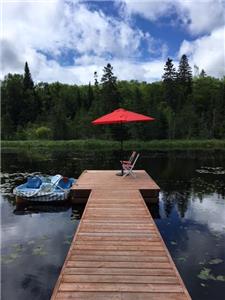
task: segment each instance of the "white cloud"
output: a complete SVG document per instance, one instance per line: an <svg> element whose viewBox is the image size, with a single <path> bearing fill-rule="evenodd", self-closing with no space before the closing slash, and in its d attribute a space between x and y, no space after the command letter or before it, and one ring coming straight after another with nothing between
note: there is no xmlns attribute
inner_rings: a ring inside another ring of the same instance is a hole
<svg viewBox="0 0 225 300"><path fill-rule="evenodd" d="M225 23L225 1L221 0L200 0L196 1L192 0L188 1L180 0L173 0L150 1L144 0L140 2L132 0L121 1L122 10L129 15L138 14L152 22L156 22L160 20L160 17L170 17L168 22L173 22L174 27L179 25L179 24L191 34L197 36L196 40L190 41L184 40L180 46L179 55L180 56L185 53L189 56L189 60L192 67L196 64L200 69L204 69L210 75L217 77L221 77L225 75L225 33L224 29ZM164 53L163 57L166 57L167 53L166 45L164 45ZM176 12L176 19L171 20L172 15L174 17ZM198 34L205 35L199 37Z"/></svg>
<svg viewBox="0 0 225 300"><path fill-rule="evenodd" d="M2 58L2 76L8 73L23 73L24 63L28 61L34 81L58 81L71 83L84 84L92 80L94 71L98 72L101 77L102 68L109 62L114 66L114 70L119 79L133 79L149 81L160 80L168 51L167 43L155 38L149 33L138 29L132 19L121 19L107 15L100 9L96 10L88 8L88 3L69 0L57 0L46 2L41 1L33 2L3 2L3 31L1 52ZM224 33L219 29L215 29L212 34L192 41L184 41L181 46L180 51L189 54L192 62L205 69L208 74L218 76L222 75L224 49L222 45ZM203 16L199 16L199 24L197 24L197 14L193 9L196 5L191 1L182 4L182 0L175 0L176 9L180 9L183 20L192 20L187 25L190 31L201 31L220 23L222 19L218 9L222 7L222 2L218 0L212 10L212 17L206 24ZM154 1L145 1L141 2L125 0L124 4L131 15L138 13L152 21L155 21L166 13L172 13L175 8L171 0L158 2ZM142 61L142 48L144 44L149 55L157 58L148 62ZM70 56L70 65L63 65L62 60L67 61L67 55ZM202 6L207 8L208 4ZM207 4L213 1L209 0Z"/></svg>
<svg viewBox="0 0 225 300"><path fill-rule="evenodd" d="M201 69L205 70L207 74L217 77L221 77L225 75L225 26L213 30L211 34L204 36L193 41L188 41L184 40L180 48L179 53L180 55L185 54L189 55L190 62L192 66L195 64Z"/></svg>
<svg viewBox="0 0 225 300"><path fill-rule="evenodd" d="M225 212L224 199L220 199L215 195L212 196L214 197L205 197L203 201L199 202L198 200L192 201L190 202L190 206L185 216L185 219L189 219L203 225L207 225L210 230L219 232L224 233L225 223Z"/></svg>
<svg viewBox="0 0 225 300"><path fill-rule="evenodd" d="M172 1L167 0L159 1L154 0L152 1L144 0L140 1L136 0L124 0L120 2L123 13L128 14L138 14L152 21L155 21L160 17L164 15L166 11L169 12L172 10L173 6Z"/></svg>
<svg viewBox="0 0 225 300"><path fill-rule="evenodd" d="M177 0L177 8L180 20L183 21L184 25L188 28L189 32L195 35L203 33L209 33L214 29L225 24L225 4L224 0L202 0L194 1L196 0L189 1Z"/></svg>
<svg viewBox="0 0 225 300"><path fill-rule="evenodd" d="M177 18L172 22L177 26L178 20L183 26L183 28L186 28L191 34L195 35L204 33L208 33L212 30L220 26L224 25L225 21L225 4L224 0L191 0L187 1L183 0L162 0L158 1L154 0L143 0L139 2L136 0L124 0L119 3L121 3L122 11L127 14L138 14L147 19L154 22L158 20L163 16Z"/></svg>
<svg viewBox="0 0 225 300"><path fill-rule="evenodd" d="M54 62L51 64L47 63L42 65L40 74L38 76L39 80L44 81L53 82L59 80L62 82L74 84L74 83L81 84L87 84L89 81L93 83L93 75L96 70L100 79L102 75L102 69L108 62L106 59L86 56L80 59L80 64L68 67L63 67ZM137 80L151 82L158 80L161 76L164 64L164 60L158 60L151 62L144 63L136 62L131 62L127 60L119 59L114 59L109 62L112 64L114 73L118 78L120 80ZM90 62L92 59L93 63Z"/></svg>
<svg viewBox="0 0 225 300"><path fill-rule="evenodd" d="M153 52L157 43L158 54L165 54L166 48L165 43L159 44L149 33L145 33L131 25L129 21L116 19L111 16L107 16L100 10L96 11L88 9L87 4L74 1L57 0L53 2L4 2L3 6L2 69L3 75L16 72L22 73L25 61L28 61L33 78L37 81L59 81L71 83L86 83L93 78L93 74L96 70L100 72L104 65L109 61L115 66L115 71L118 70L120 79L131 79L151 80L153 74L150 75L144 63L138 64L135 62L141 55L141 43L148 45L149 52ZM65 57L67 50L74 55L72 65L64 67L61 63L61 59ZM125 71L125 64L128 69ZM158 65L157 60L154 64Z"/></svg>

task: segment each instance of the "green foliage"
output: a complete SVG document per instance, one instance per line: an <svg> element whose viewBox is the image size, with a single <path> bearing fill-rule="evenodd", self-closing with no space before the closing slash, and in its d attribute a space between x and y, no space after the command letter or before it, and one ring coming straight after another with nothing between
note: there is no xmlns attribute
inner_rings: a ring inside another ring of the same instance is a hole
<svg viewBox="0 0 225 300"><path fill-rule="evenodd" d="M166 101L171 108L175 109L176 107L176 101L175 103L176 95L176 86L177 84L176 79L177 73L176 75L176 70L172 62L172 59L168 58L168 59L165 65L164 70L165 71L162 77L163 78L164 96L165 101Z"/></svg>
<svg viewBox="0 0 225 300"><path fill-rule="evenodd" d="M24 121L22 118L22 114L24 106L23 83L23 76L21 75L16 74L12 75L13 74L8 74L5 78L2 83L1 93L2 107L2 117L4 117L8 119L11 124L7 127L12 127L11 135L13 136L14 131L17 127L18 126L24 123ZM6 121L3 125L7 126ZM3 133L4 131L4 126L2 129Z"/></svg>
<svg viewBox="0 0 225 300"><path fill-rule="evenodd" d="M103 75L101 79L102 87L101 86L102 102L103 112L106 113L118 108L120 101L119 93L117 87L117 78L114 76L113 71L113 67L108 63L106 67L104 67L103 71Z"/></svg>
<svg viewBox="0 0 225 300"><path fill-rule="evenodd" d="M65 147L69 150L79 149L84 150L88 149L97 150L101 149L104 150L120 150L120 142L116 141L108 140L86 139L76 139L78 140L56 141L51 140L47 141L35 140L13 141L2 141L1 145L3 149L4 148L11 148L32 149L44 148L46 149L50 148L65 149ZM124 142L124 149L130 151L134 149L139 150L150 150L154 149L159 150L173 150L186 149L184 150L193 149L203 150L210 149L225 149L225 140L167 140L153 140L149 141L133 140L129 140Z"/></svg>
<svg viewBox="0 0 225 300"><path fill-rule="evenodd" d="M34 85L31 75L28 65L27 61L26 63L25 61L24 76L23 82L24 88L25 90L30 89L32 90L34 86Z"/></svg>
<svg viewBox="0 0 225 300"><path fill-rule="evenodd" d="M192 71L190 65L189 65L187 56L184 54L183 54L180 60L177 75L177 80L179 84L183 87L186 96L192 92Z"/></svg>
<svg viewBox="0 0 225 300"><path fill-rule="evenodd" d="M6 140L43 139L65 140L82 139L110 139L118 140L121 134L119 125L97 126L92 126L91 121L119 107L154 117L156 121L147 123L134 123L123 126L123 136L125 140L137 140L146 142L142 147L153 147L147 141L151 140L172 139L203 139L225 139L225 79L217 79L205 75L192 79L191 71L186 56L182 56L177 74L171 59L167 59L163 81L151 83L133 81L118 81L113 72L113 68L109 63L104 69L100 84L96 71L94 75L94 85L89 84L81 86L64 84L57 82L49 84L43 82L33 85L29 67L25 66L26 70L24 76L16 74L8 74L2 82L2 139ZM168 141L164 145L168 145Z"/></svg>
<svg viewBox="0 0 225 300"><path fill-rule="evenodd" d="M52 137L52 132L50 128L43 126L39 127L35 130L36 137L39 139L51 139Z"/></svg>

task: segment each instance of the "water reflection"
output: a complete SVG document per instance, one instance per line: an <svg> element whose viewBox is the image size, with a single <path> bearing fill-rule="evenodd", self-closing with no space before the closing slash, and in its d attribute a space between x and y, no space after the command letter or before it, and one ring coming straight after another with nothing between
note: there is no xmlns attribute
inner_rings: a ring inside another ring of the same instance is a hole
<svg viewBox="0 0 225 300"><path fill-rule="evenodd" d="M225 286L225 190L225 176L224 172L225 160L224 151L175 151L171 152L159 151L148 152L143 151L136 167L148 171L161 188L159 203L153 204L146 203L153 216L162 236L191 295L194 300L222 300ZM2 270L2 299L49 299L75 230L83 211L83 206L57 205L37 206L39 205L16 206L14 197L10 194L13 184L8 177L6 181L5 192L1 200L2 214L2 253L3 257ZM3 160L2 169L4 173L12 174L18 172L41 172L45 174L52 174L59 173L69 176L78 177L84 169L118 169L119 153L112 151L106 152L88 150L84 152L68 151L19 152L12 150L3 153ZM129 152L124 154L129 157Z"/></svg>
<svg viewBox="0 0 225 300"><path fill-rule="evenodd" d="M1 290L1 299L49 299L68 250L76 228L83 210L83 206L73 207L67 204L63 205L59 204L55 206L47 204L38 205L32 204L17 206L11 197L4 196L0 198L1 203L2 223L1 249L2 257L2 285L5 288Z"/></svg>
<svg viewBox="0 0 225 300"><path fill-rule="evenodd" d="M53 204L46 203L42 204L38 203L38 204L33 203L31 204L28 203L24 204L16 204L16 206L13 212L16 215L23 215L39 213L54 213L66 211L70 209L70 207L71 207L69 203L63 203L63 205L58 203L51 203Z"/></svg>
<svg viewBox="0 0 225 300"><path fill-rule="evenodd" d="M15 208L12 212L16 215L27 215L47 213L54 213L54 214L67 211L70 211L70 219L73 220L80 220L84 209L86 204L72 205L70 202L62 201L58 202L44 203L40 203L31 202L33 203L16 204Z"/></svg>

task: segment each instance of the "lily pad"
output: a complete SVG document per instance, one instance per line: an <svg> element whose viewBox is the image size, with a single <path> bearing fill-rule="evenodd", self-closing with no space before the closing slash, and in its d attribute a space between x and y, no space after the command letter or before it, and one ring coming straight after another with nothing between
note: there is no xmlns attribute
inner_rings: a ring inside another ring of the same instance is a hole
<svg viewBox="0 0 225 300"><path fill-rule="evenodd" d="M45 235L44 234L41 238L41 240L46 240L50 239L49 236Z"/></svg>
<svg viewBox="0 0 225 300"><path fill-rule="evenodd" d="M39 255L41 256L44 255L42 256L47 255L47 252L45 252L42 246L37 246L37 247L33 249L32 253L35 255Z"/></svg>
<svg viewBox="0 0 225 300"><path fill-rule="evenodd" d="M179 257L178 260L180 261L184 261L182 262L186 261L187 257Z"/></svg>
<svg viewBox="0 0 225 300"><path fill-rule="evenodd" d="M177 245L177 243L178 242L174 241L169 242L173 245Z"/></svg>
<svg viewBox="0 0 225 300"><path fill-rule="evenodd" d="M5 256L7 255L1 257L1 259L3 264L9 264L13 262L15 260L9 256Z"/></svg>
<svg viewBox="0 0 225 300"><path fill-rule="evenodd" d="M23 252L23 245L21 244L13 244L12 247L13 247L15 252L20 253L22 250Z"/></svg>
<svg viewBox="0 0 225 300"><path fill-rule="evenodd" d="M203 280L207 280L212 279L211 276L210 272L212 271L208 268L203 268L205 269L201 270L200 274L198 274L198 278L202 279Z"/></svg>
<svg viewBox="0 0 225 300"><path fill-rule="evenodd" d="M218 275L216 278L217 281L221 281L225 282L225 276L221 275Z"/></svg>
<svg viewBox="0 0 225 300"><path fill-rule="evenodd" d="M205 269L201 270L200 274L198 274L198 278L202 279L203 280L209 280L220 281L225 282L225 276L223 275L213 276L215 275L211 274L211 270L208 268L203 268Z"/></svg>
<svg viewBox="0 0 225 300"><path fill-rule="evenodd" d="M8 255L3 255L2 258L2 263L7 264L14 262L18 257L20 257L18 253L14 252L12 253L11 253Z"/></svg>
<svg viewBox="0 0 225 300"><path fill-rule="evenodd" d="M223 260L218 258L216 258L209 261L210 266L211 265L213 265L218 264L223 262Z"/></svg>
<svg viewBox="0 0 225 300"><path fill-rule="evenodd" d="M35 241L33 240L29 241L27 241L29 242L26 244L31 245L35 244Z"/></svg>
<svg viewBox="0 0 225 300"><path fill-rule="evenodd" d="M12 259L13 259L13 260L18 258L19 257L18 253L12 253L8 256Z"/></svg>

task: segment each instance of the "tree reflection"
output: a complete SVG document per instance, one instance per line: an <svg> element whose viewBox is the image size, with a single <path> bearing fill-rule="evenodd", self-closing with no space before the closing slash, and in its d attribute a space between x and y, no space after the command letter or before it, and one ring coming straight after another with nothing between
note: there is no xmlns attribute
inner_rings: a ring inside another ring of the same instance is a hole
<svg viewBox="0 0 225 300"><path fill-rule="evenodd" d="M201 177L193 177L190 181L164 182L163 185L164 189L162 193L162 198L165 215L169 217L172 212L173 208L176 207L179 213L181 218L184 218L189 206L190 202L198 199L201 203L205 197L211 195L216 194L220 197L225 198L225 181L217 177L213 178L209 176Z"/></svg>

